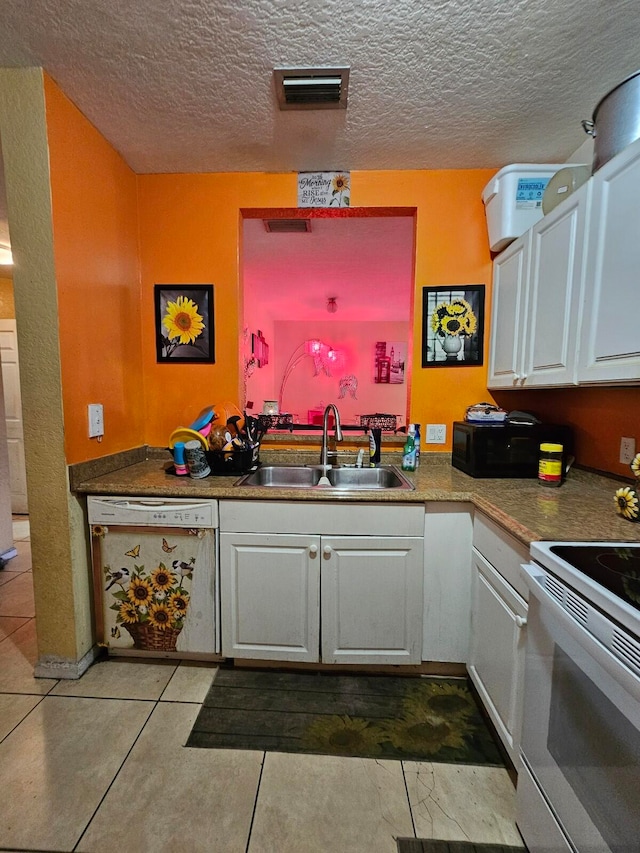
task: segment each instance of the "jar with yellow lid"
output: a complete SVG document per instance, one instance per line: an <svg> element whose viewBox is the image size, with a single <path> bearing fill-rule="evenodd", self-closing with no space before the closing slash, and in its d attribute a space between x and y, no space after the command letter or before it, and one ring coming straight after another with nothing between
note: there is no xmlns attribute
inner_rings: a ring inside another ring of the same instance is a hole
<svg viewBox="0 0 640 853"><path fill-rule="evenodd" d="M563 450L563 445L552 443L541 443L540 448L538 479L542 485L554 487L560 486L562 482Z"/></svg>

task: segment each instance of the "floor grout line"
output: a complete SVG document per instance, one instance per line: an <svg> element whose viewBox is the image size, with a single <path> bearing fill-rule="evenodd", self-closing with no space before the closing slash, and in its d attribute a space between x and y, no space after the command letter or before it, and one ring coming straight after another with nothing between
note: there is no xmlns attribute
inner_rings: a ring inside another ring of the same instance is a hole
<svg viewBox="0 0 640 853"><path fill-rule="evenodd" d="M247 837L247 843L245 849L245 853L249 853L251 841L251 838L258 801L267 754L264 750L262 756L260 772L256 789L256 793Z"/></svg>
<svg viewBox="0 0 640 853"><path fill-rule="evenodd" d="M416 826L409 792L407 779L405 769L405 761L401 761L401 765L405 791L407 798L407 802L411 819L412 826L414 837L418 838L417 834L417 830Z"/></svg>
<svg viewBox="0 0 640 853"><path fill-rule="evenodd" d="M104 802L134 748L141 737L152 715L159 704L160 700L156 699L140 730L116 771L111 781L108 785L104 793L80 834L72 850L76 851L83 838ZM147 702L153 700L143 700Z"/></svg>

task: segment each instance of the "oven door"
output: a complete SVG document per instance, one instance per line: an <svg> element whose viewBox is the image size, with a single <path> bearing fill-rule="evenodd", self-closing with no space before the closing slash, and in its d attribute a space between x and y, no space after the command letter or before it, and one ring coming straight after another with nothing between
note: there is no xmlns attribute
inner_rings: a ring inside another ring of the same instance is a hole
<svg viewBox="0 0 640 853"><path fill-rule="evenodd" d="M543 587L545 574L534 565L523 567L532 594L529 603L522 752L524 761L557 823L578 853L638 853L640 840L640 677L632 671L633 659L640 670L640 644L566 587L562 604ZM524 794L517 803L529 836L524 839L532 851L564 849L547 847L545 830L526 820L527 804ZM600 623L603 639L609 630L613 652L583 627L591 620ZM629 666L617 657L616 642L630 662Z"/></svg>

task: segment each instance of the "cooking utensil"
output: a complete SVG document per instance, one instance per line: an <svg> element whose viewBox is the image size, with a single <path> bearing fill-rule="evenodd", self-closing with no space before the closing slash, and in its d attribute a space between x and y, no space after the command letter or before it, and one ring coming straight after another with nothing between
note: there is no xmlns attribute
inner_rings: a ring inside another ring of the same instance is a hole
<svg viewBox="0 0 640 853"><path fill-rule="evenodd" d="M239 424L243 419L241 415L233 415L227 419L227 425L231 431L232 435L240 436L240 429Z"/></svg>
<svg viewBox="0 0 640 853"><path fill-rule="evenodd" d="M256 441L256 437L259 425L258 419L256 417L249 415L245 411L244 415L245 419L245 429L248 438L251 443L253 443Z"/></svg>
<svg viewBox="0 0 640 853"><path fill-rule="evenodd" d="M582 125L586 133L594 138L593 172L597 170L628 145L640 137L640 69L625 79L609 92L598 102L591 120L583 120Z"/></svg>

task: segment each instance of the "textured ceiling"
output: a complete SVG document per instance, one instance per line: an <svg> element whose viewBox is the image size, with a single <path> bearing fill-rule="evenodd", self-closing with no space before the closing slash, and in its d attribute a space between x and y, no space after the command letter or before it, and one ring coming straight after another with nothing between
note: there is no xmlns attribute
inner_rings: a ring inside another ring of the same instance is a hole
<svg viewBox="0 0 640 853"><path fill-rule="evenodd" d="M563 162L585 139L579 120L590 116L600 97L640 66L640 14L637 0L360 0L350 3L343 0L129 0L1 0L0 66L42 65L136 172L273 171L499 167L514 162ZM345 64L351 67L349 102L347 111L279 112L276 103L271 70L278 65L320 65Z"/></svg>

